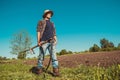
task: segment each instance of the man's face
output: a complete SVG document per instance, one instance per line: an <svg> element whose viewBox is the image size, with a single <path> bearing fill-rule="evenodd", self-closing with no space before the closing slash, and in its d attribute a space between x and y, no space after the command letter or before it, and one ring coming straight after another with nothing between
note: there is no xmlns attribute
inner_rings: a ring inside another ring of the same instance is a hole
<svg viewBox="0 0 120 80"><path fill-rule="evenodd" d="M51 16L51 13L49 13L45 16L48 18L51 18L52 14Z"/></svg>

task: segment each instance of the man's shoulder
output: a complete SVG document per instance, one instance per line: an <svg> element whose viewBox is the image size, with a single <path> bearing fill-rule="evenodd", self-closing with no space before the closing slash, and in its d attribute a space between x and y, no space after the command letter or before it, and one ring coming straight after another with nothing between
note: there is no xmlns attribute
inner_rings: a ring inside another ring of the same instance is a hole
<svg viewBox="0 0 120 80"><path fill-rule="evenodd" d="M45 23L45 20L39 20L38 23L43 23L41 24Z"/></svg>

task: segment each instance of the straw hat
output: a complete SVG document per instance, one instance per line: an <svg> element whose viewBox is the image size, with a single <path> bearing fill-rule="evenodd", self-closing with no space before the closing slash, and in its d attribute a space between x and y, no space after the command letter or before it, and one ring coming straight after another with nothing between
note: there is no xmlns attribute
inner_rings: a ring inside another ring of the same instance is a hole
<svg viewBox="0 0 120 80"><path fill-rule="evenodd" d="M53 15L53 11L49 10L45 10L43 16L44 19L48 13L51 13L51 18Z"/></svg>

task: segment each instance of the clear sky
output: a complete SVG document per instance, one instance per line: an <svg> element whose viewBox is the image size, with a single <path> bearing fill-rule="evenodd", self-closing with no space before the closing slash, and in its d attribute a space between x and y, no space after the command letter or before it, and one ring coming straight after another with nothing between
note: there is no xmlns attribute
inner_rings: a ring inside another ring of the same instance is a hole
<svg viewBox="0 0 120 80"><path fill-rule="evenodd" d="M57 51L59 51L63 49L74 51L83 51L87 49L93 45L95 43L99 45L101 45L99 43L100 39L105 38L111 41L117 46L118 43L120 43L120 0L0 0L0 56L12 57L14 56L10 54L10 40L13 34L14 34L21 30L27 30L32 37L34 46L36 43L36 26L38 21L42 19L42 16L45 9L49 9L54 11L54 15L52 19L52 20L55 24L57 32L58 40Z"/></svg>

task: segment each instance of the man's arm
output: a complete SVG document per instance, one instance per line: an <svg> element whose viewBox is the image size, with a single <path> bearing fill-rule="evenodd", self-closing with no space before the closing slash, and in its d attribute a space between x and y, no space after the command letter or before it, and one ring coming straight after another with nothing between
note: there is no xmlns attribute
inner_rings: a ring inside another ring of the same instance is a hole
<svg viewBox="0 0 120 80"><path fill-rule="evenodd" d="M56 45L57 44L57 40L56 31L54 23L52 23L53 25L54 30L53 34L54 32L54 37L53 37L55 41L54 44Z"/></svg>
<svg viewBox="0 0 120 80"><path fill-rule="evenodd" d="M41 37L41 33L43 28L42 25L42 21L39 21L37 25L37 43L40 47L41 45L41 40L40 42Z"/></svg>
<svg viewBox="0 0 120 80"><path fill-rule="evenodd" d="M40 32L37 32L37 42L39 46L41 45L40 40Z"/></svg>
<svg viewBox="0 0 120 80"><path fill-rule="evenodd" d="M54 38L55 42L57 42L57 37L55 35Z"/></svg>
<svg viewBox="0 0 120 80"><path fill-rule="evenodd" d="M54 45L58 44L57 43L57 38L58 37L54 36L54 41L55 39Z"/></svg>

